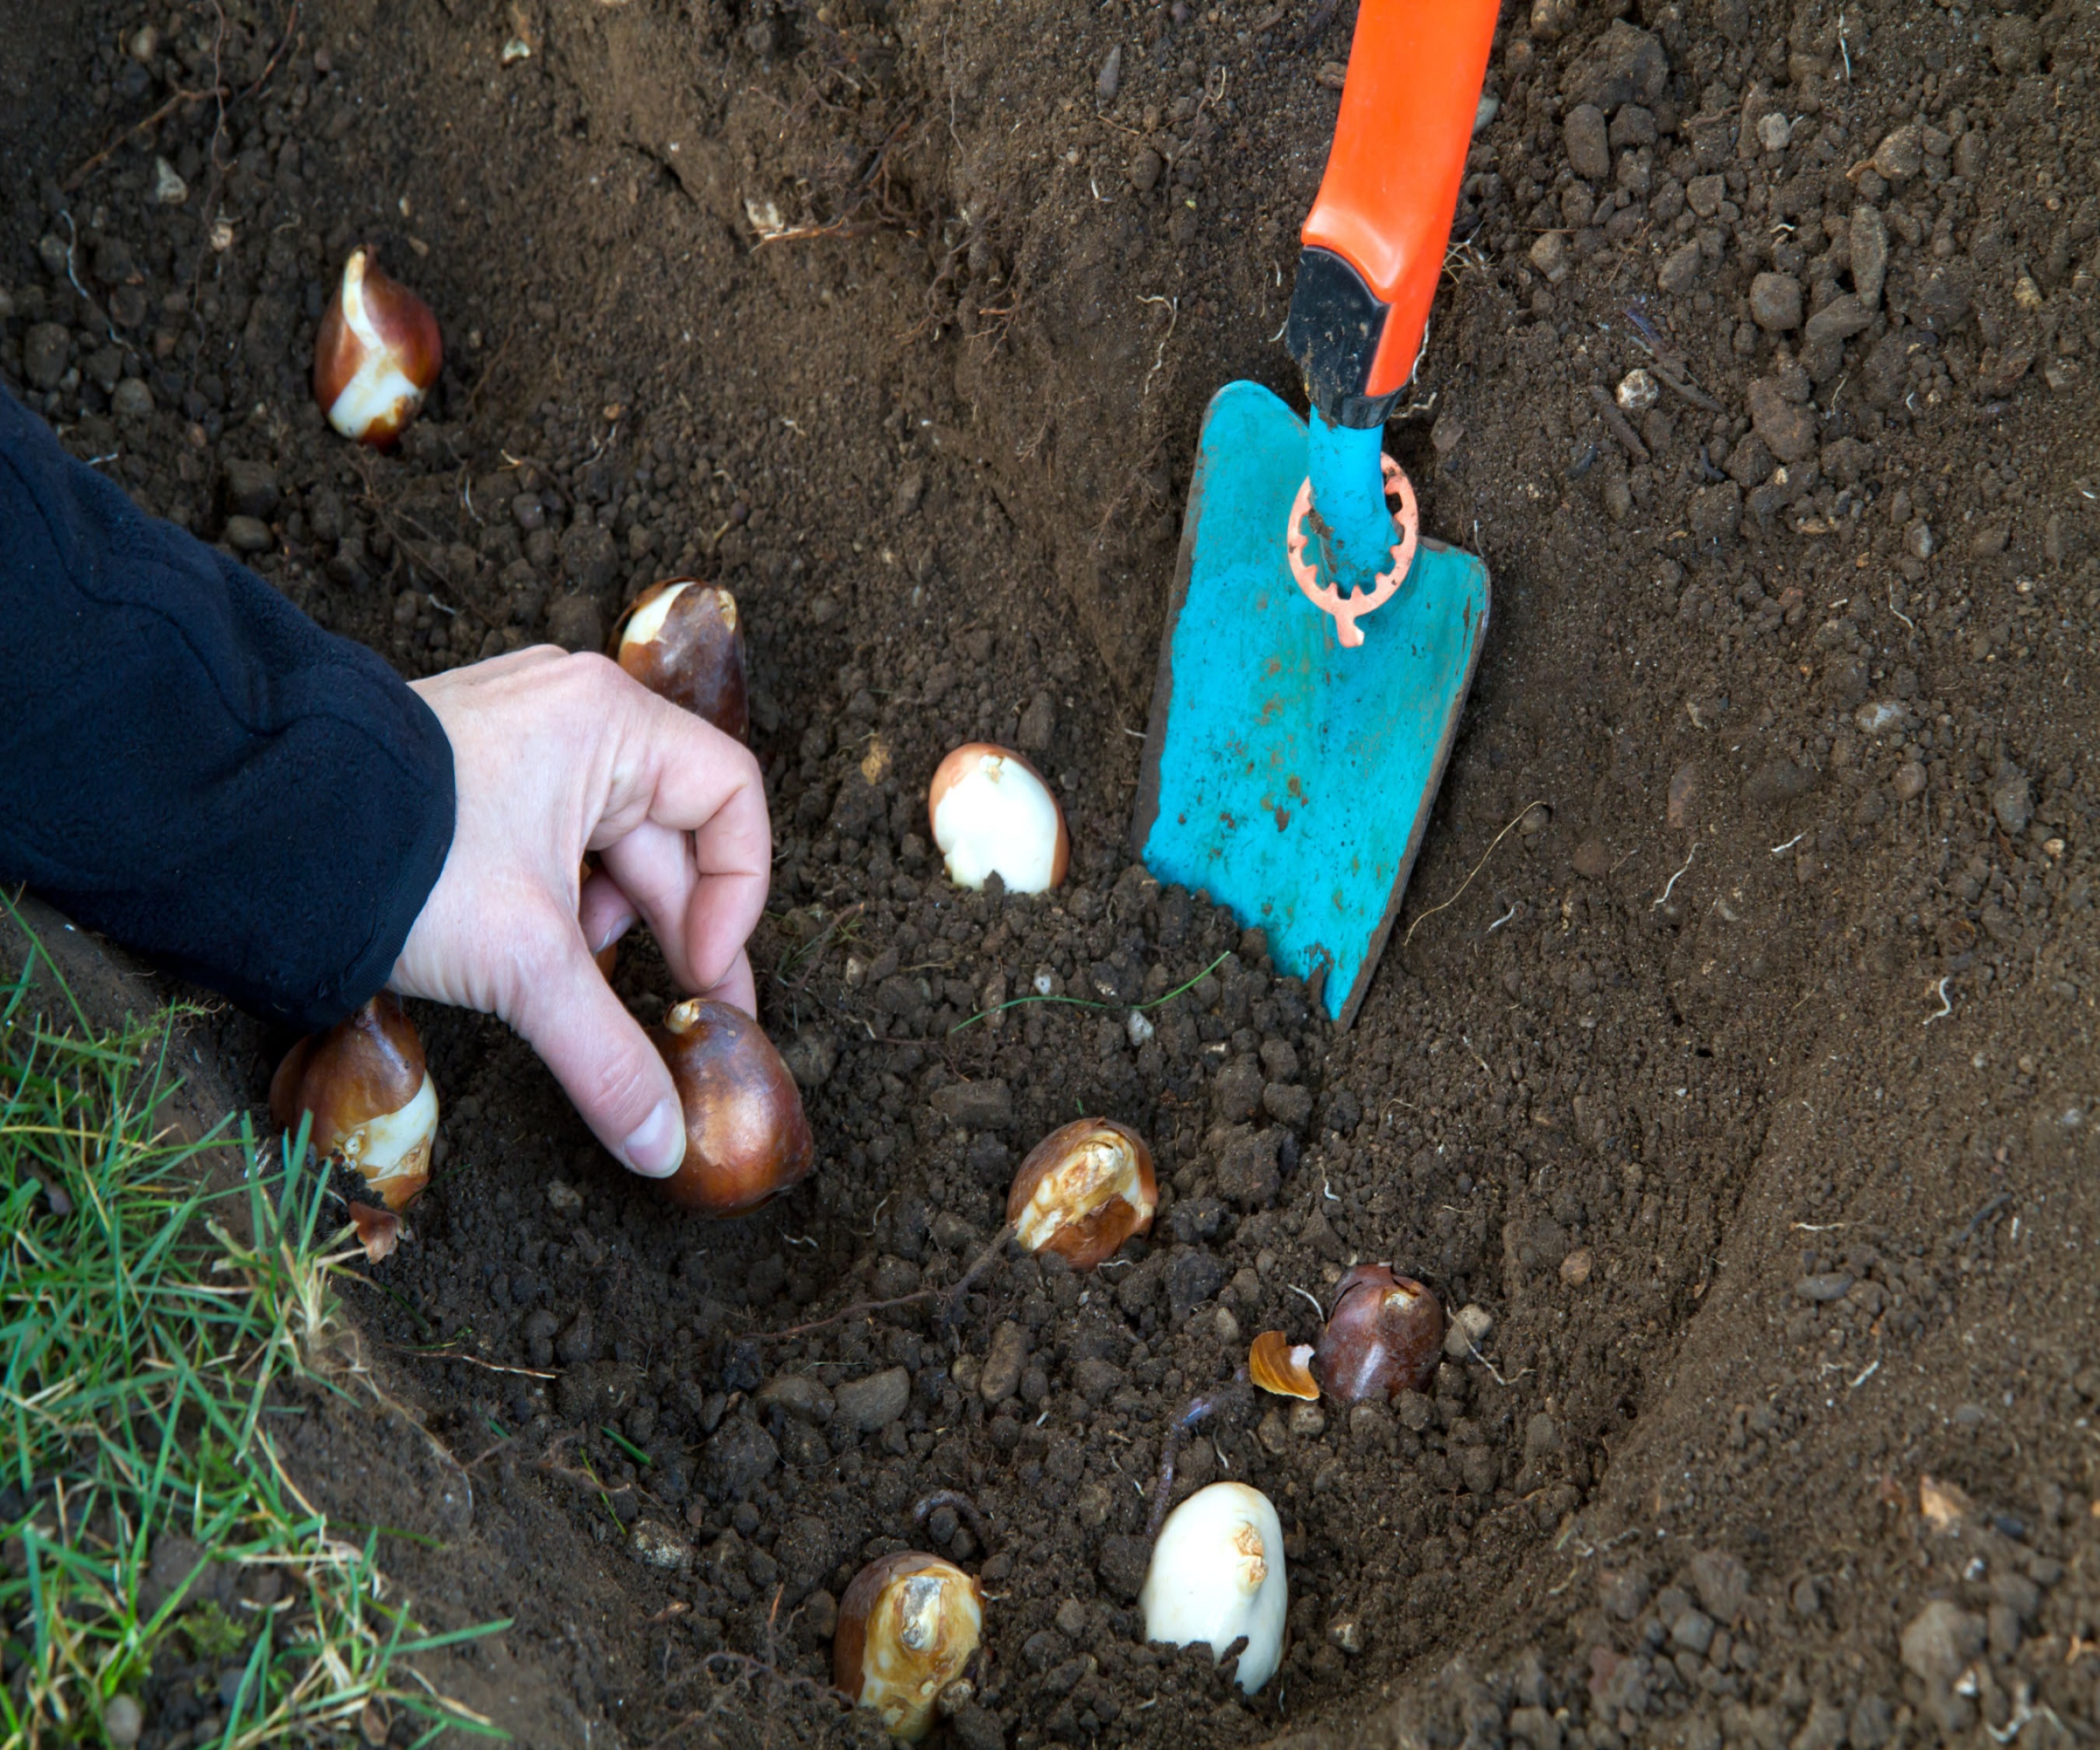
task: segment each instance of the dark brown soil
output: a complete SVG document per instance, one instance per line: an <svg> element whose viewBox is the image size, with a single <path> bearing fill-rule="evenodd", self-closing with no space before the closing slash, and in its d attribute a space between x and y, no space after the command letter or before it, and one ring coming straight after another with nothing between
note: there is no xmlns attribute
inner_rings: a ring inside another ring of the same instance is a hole
<svg viewBox="0 0 2100 1750"><path fill-rule="evenodd" d="M489 1023L420 1013L447 1108L435 1186L358 1310L386 1389L424 1432L331 1410L298 1456L339 1513L441 1539L399 1544L399 1582L438 1621L515 1617L502 1641L431 1671L532 1744L869 1740L822 1688L834 1602L864 1558L929 1538L985 1579L988 1658L957 1744L1852 1744L2084 1740L2100 1726L2095 1365L2095 663L2100 632L2100 463L2093 459L2100 32L2091 4L1540 4L1504 26L1415 414L1390 430L1432 531L1488 558L1496 617L1402 927L1355 1029L1336 1036L1236 920L1130 867L1124 847L1164 593L1201 406L1235 374L1294 394L1275 334L1333 119L1348 8L660 0L306 6L89 4L30 10L0 41L0 372L24 384L36 322L65 324L68 373L35 404L149 506L217 539L240 513L269 525L261 569L305 609L418 675L539 637L593 646L635 587L691 567L743 601L778 848L773 906L754 944L765 1021L804 1082L820 1166L797 1194L742 1222L696 1224L612 1168L528 1052ZM1200 1656L1146 1647L1132 1603L1162 1439L1193 1397L1228 1389L1181 1456L1177 1493L1227 1474L1264 1488L1289 1528L1291 1645L1278 1680L1247 1701ZM1093 1111L1152 1138L1166 1194L1153 1237L1089 1278L1002 1257L965 1294L780 1334L850 1305L952 1283L998 1228L1011 1167L1046 1129ZM1494 1328L1395 1411L1284 1411L1228 1387L1256 1331L1305 1338L1354 1259L1391 1260ZM365 237L438 309L452 359L434 404L395 458L356 454L324 430L301 379L330 275ZM977 737L1023 746L1065 793L1074 874L1048 900L960 895L928 856L922 794L942 752ZM179 105L80 178L90 152L218 70L229 97ZM643 943L616 982L648 1018L673 994ZM277 1042L231 1026L226 1042L258 1097ZM145 1742L173 1750L197 1717L173 1679ZM1922 1475L1968 1492L1951 1530L1921 1517ZM1661 398L1621 416L1612 397L1637 367ZM182 206L153 201L156 152L188 182ZM1024 1358L988 1382L984 1358L1011 1323ZM146 383L150 413L109 410L122 377ZM966 1020L1045 982L1056 1001Z"/></svg>

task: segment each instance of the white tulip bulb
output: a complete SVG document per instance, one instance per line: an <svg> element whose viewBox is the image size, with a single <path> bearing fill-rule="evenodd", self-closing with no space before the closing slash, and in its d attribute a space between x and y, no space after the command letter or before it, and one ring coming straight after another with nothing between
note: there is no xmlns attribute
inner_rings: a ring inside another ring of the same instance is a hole
<svg viewBox="0 0 2100 1750"><path fill-rule="evenodd" d="M1270 1502L1257 1490L1239 1482L1218 1482L1198 1491L1171 1513L1160 1531L1139 1599L1148 1641L1186 1646L1207 1642L1221 1660L1233 1642L1244 1634L1248 1643L1237 1657L1236 1681L1244 1693L1257 1692L1280 1664L1288 1600L1281 1523Z"/></svg>
<svg viewBox="0 0 2100 1750"><path fill-rule="evenodd" d="M991 873L998 872L1009 893L1037 893L1061 884L1068 861L1068 836L1061 809L1044 780L1018 754L990 744L969 744L952 752L937 768L929 790L929 823L951 881L971 891L982 890Z"/></svg>

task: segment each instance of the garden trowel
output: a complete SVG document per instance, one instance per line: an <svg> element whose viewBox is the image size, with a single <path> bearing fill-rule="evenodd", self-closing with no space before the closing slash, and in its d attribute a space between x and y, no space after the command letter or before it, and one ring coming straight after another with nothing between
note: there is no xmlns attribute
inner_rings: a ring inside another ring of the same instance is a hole
<svg viewBox="0 0 2100 1750"><path fill-rule="evenodd" d="M1333 148L1303 238L1285 339L1306 384L1309 421L1259 384L1236 381L1214 396L1203 422L1159 662L1133 829L1133 850L1157 878L1202 890L1265 933L1277 967L1309 980L1328 1014L1346 1026L1362 1003L1399 904L1445 766L1486 629L1489 580L1479 558L1419 536L1412 486L1380 444L1384 420L1411 379L1445 256L1495 21L1495 0L1362 0Z"/></svg>

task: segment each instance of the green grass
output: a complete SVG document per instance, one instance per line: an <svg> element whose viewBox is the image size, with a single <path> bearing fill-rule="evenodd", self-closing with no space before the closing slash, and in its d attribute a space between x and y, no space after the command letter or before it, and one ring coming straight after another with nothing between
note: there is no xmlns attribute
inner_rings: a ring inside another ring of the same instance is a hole
<svg viewBox="0 0 2100 1750"><path fill-rule="evenodd" d="M279 1386L297 1376L340 1390L334 1277L354 1254L330 1208L326 1171L304 1167L304 1134L273 1155L228 1121L203 1142L181 1141L163 1114L172 1087L166 1016L97 1035L79 1014L58 1031L34 1012L28 974L0 987L0 1745L105 1744L135 1702L165 1696L148 1677L155 1662L208 1665L216 1730L194 1740L228 1747L330 1740L410 1715L419 1743L450 1729L502 1737L479 1716L437 1694L416 1668L416 1656L508 1624L427 1635L388 1594L374 1559L378 1533L348 1534L311 1505L281 1462L272 1429L298 1410ZM158 1595L147 1583L152 1555L171 1535L200 1547L191 1592ZM205 1183L207 1155L235 1152L243 1169L238 1188L214 1192ZM230 1572L237 1588L207 1601L210 1578Z"/></svg>

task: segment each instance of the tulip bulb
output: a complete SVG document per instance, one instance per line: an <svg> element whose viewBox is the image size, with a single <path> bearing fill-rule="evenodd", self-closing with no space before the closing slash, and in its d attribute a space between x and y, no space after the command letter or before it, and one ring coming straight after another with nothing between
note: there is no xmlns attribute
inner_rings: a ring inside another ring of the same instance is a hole
<svg viewBox="0 0 2100 1750"><path fill-rule="evenodd" d="M757 1022L731 1004L695 998L675 1005L650 1035L670 1068L686 1120L687 1150L680 1169L662 1185L672 1200L712 1216L738 1215L756 1208L806 1177L814 1159L814 1141L793 1075Z"/></svg>
<svg viewBox="0 0 2100 1750"><path fill-rule="evenodd" d="M1318 1399L1320 1390L1308 1366L1315 1352L1314 1345L1291 1345L1282 1332L1270 1331L1259 1334L1251 1346L1249 1361L1250 1378L1257 1388L1269 1393L1311 1401Z"/></svg>
<svg viewBox="0 0 2100 1750"><path fill-rule="evenodd" d="M1074 1270L1090 1270L1113 1255L1128 1237L1148 1231L1158 1200L1152 1153L1141 1136L1120 1123L1103 1117L1079 1119L1062 1126L1041 1140L1024 1159L1010 1190L1006 1215L1023 1250L1032 1253L1045 1250L1061 1255Z"/></svg>
<svg viewBox="0 0 2100 1750"><path fill-rule="evenodd" d="M332 426L345 437L381 448L391 445L414 416L443 365L442 340L437 320L427 304L377 269L371 248L360 247L346 260L341 281L323 317L317 336L312 375L312 388Z"/></svg>
<svg viewBox="0 0 2100 1750"><path fill-rule="evenodd" d="M295 1130L303 1114L312 1113L311 1142L317 1157L339 1158L359 1172L390 1210L405 1209L427 1185L439 1106L418 1035L397 998L383 990L338 1026L298 1041L272 1078L270 1102L273 1122L284 1130Z"/></svg>
<svg viewBox="0 0 2100 1750"><path fill-rule="evenodd" d="M1245 1694L1257 1692L1280 1664L1287 1602L1287 1586L1282 1530L1275 1508L1263 1494L1246 1484L1218 1482L1194 1493L1169 1515L1159 1532L1139 1598L1147 1640L1180 1646L1208 1643L1221 1661L1234 1642L1245 1635L1247 1644L1237 1658L1236 1682Z"/></svg>
<svg viewBox="0 0 2100 1750"><path fill-rule="evenodd" d="M859 1705L875 1708L888 1735L901 1742L917 1742L929 1732L946 1692L959 1683L981 1640L983 1597L980 1582L953 1564L927 1553L906 1550L882 1557L862 1569L841 1599L834 1651L834 1684Z"/></svg>
<svg viewBox="0 0 2100 1750"><path fill-rule="evenodd" d="M744 642L735 597L725 588L684 577L654 584L645 590L630 608L616 653L620 667L648 688L741 740L746 734L748 718Z"/></svg>
<svg viewBox="0 0 2100 1750"><path fill-rule="evenodd" d="M1056 886L1064 879L1070 850L1062 810L1044 780L1019 755L991 744L968 744L953 751L937 767L929 792L929 817L934 839L943 856L949 878L964 888L980 891L992 873L998 873L1008 892L1037 893Z"/></svg>
<svg viewBox="0 0 2100 1750"><path fill-rule="evenodd" d="M1420 1283L1396 1274L1386 1265L1357 1265L1342 1278L1337 1300L1315 1351L1313 1365L1324 1390L1342 1403L1387 1399L1420 1386L1435 1369L1445 1332L1444 1312L1435 1295Z"/></svg>

